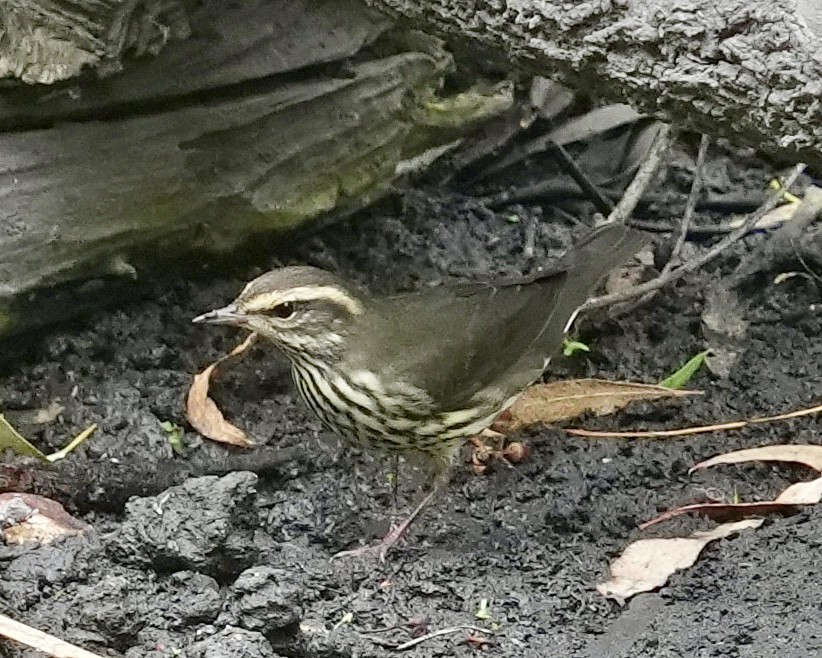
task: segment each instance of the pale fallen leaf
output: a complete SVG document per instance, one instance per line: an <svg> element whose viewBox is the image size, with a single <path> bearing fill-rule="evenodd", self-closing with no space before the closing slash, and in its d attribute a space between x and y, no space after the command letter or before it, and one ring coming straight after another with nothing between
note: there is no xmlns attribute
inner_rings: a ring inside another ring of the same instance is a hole
<svg viewBox="0 0 822 658"><path fill-rule="evenodd" d="M557 82L541 76L535 76L532 80L529 96L531 106L536 109L540 117L551 122L568 109L573 103L575 99L575 94L572 90Z"/></svg>
<svg viewBox="0 0 822 658"><path fill-rule="evenodd" d="M36 409L26 409L11 411L7 412L7 419L16 426L44 425L54 422L64 410L64 406L54 399L47 407Z"/></svg>
<svg viewBox="0 0 822 658"><path fill-rule="evenodd" d="M795 213L799 205L791 202L777 207L763 215L755 224L755 228L762 229L773 228L793 219ZM738 219L729 223L734 228L742 223L745 219Z"/></svg>
<svg viewBox="0 0 822 658"><path fill-rule="evenodd" d="M56 401L52 401L48 407L38 410L34 413L33 422L35 424L48 424L54 422L64 410L64 406Z"/></svg>
<svg viewBox="0 0 822 658"><path fill-rule="evenodd" d="M256 334L252 333L239 345L228 354L195 375L187 396L186 413L187 418L192 427L205 437L215 441L243 447L253 447L254 443L248 438L245 432L227 421L215 403L208 395L211 376L217 366L231 357L239 356L251 346L256 338Z"/></svg>
<svg viewBox="0 0 822 658"><path fill-rule="evenodd" d="M611 580L597 585L597 590L604 596L622 601L638 593L651 591L664 585L672 574L693 565L706 545L714 540L724 538L746 529L759 527L763 520L746 520L735 523L720 525L708 531L700 531L684 538L659 538L638 540L626 548L620 557L613 562L610 568Z"/></svg>
<svg viewBox="0 0 822 658"><path fill-rule="evenodd" d="M704 461L697 464L690 469L689 473L716 465L742 463L752 461L772 461L796 463L802 464L822 473L822 445L789 444L773 445L749 449L738 450L720 455Z"/></svg>
<svg viewBox="0 0 822 658"><path fill-rule="evenodd" d="M754 228L759 229L766 229L778 226L794 219L802 203L806 201L817 204L820 202L820 198L822 191L818 186L811 185L805 191L803 200L790 193L786 192L783 196L788 203L778 206L761 217L756 223ZM729 222L730 228L735 228L744 224L745 218L742 217ZM773 181L770 187L776 190L780 189L781 186L778 181Z"/></svg>
<svg viewBox="0 0 822 658"><path fill-rule="evenodd" d="M6 544L22 544L28 542L36 542L42 544L48 544L61 537L85 534L91 531L91 527L70 515L60 503L38 495L26 493L1 493L0 498L0 535Z"/></svg>
<svg viewBox="0 0 822 658"><path fill-rule="evenodd" d="M795 483L787 488L777 497L776 502L784 504L803 505L818 504L822 498L822 477L815 480Z"/></svg>
<svg viewBox="0 0 822 658"><path fill-rule="evenodd" d="M623 408L633 401L662 399L698 395L700 391L674 390L659 386L627 382L616 382L594 379L578 379L552 382L528 387L495 425L495 428L510 431L538 423L554 423L574 418L586 412L592 412L597 415L607 415Z"/></svg>

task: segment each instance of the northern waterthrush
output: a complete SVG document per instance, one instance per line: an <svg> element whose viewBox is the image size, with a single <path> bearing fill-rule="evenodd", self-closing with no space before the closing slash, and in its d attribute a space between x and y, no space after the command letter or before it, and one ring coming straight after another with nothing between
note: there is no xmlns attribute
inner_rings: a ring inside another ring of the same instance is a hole
<svg viewBox="0 0 822 658"><path fill-rule="evenodd" d="M330 430L367 448L423 457L433 468L434 482L430 492L403 523L393 529L377 547L348 551L343 554L375 553L382 558L446 481L449 467L462 442L489 427L526 387L539 379L553 356L562 348L566 323L604 275L636 253L646 241L645 235L622 225L609 225L594 231L567 252L555 267L529 278L499 282L450 285L415 293L375 298L350 287L333 274L313 267L296 266L273 270L249 282L232 304L196 317L195 322L234 325L249 329L271 340L290 358L295 384L304 401Z"/></svg>

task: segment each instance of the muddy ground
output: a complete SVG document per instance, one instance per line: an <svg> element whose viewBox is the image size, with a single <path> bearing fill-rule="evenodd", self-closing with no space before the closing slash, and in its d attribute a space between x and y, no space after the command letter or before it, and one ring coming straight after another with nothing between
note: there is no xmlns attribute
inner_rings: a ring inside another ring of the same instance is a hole
<svg viewBox="0 0 822 658"><path fill-rule="evenodd" d="M444 281L524 271L560 252L581 229L535 204L492 211L456 192L424 189L309 237L299 235L268 258L249 264L240 254L231 273L218 275L205 265L175 280L152 283L148 296L98 312L92 318L5 345L0 406L44 450L56 449L88 424L99 423L100 431L60 468L67 483L49 485L95 532L47 547L0 547L0 611L104 655L250 658L280 656L319 658L386 656L591 656L810 656L822 651L820 612L822 511L812 508L790 517L768 520L762 528L709 546L695 567L674 576L659 592L638 596L623 607L595 592L613 558L636 537L682 533L711 522L681 519L640 534L636 525L666 509L710 495L751 500L771 496L809 471L772 466L727 467L688 476L691 464L729 449L780 442L819 443L819 421L812 417L719 434L658 441L593 440L568 437L560 428L530 430L516 436L533 448L527 462L478 476L459 463L448 491L386 562L328 560L332 554L383 534L391 508L387 461L341 446L295 398L285 359L259 347L220 376L213 394L227 414L262 445L251 454L204 443L185 423L182 407L192 374L240 341L233 330L191 325L192 316L228 302L245 281L273 263L306 262L334 269L379 291L407 289ZM702 371L692 383L706 394L683 402L640 404L608 418L583 418L570 425L618 429L670 428L783 412L819 403L822 392L822 315L809 309L820 301L817 286L804 276L773 285L782 264L744 289L749 329L741 356L725 379ZM707 345L700 324L704 288L765 237L759 234L707 271L689 278L623 318L583 322L581 336L593 351L555 366L550 376L589 376L657 382ZM756 194L773 170L738 158L717 158L710 165L709 190ZM681 153L656 191L663 201L639 211L645 219L672 219L684 205L690 157ZM432 638L400 653L397 647L421 634L457 626L483 627L486 644L470 643L467 629ZM26 413L56 401L65 408L57 420L41 427L27 421ZM167 420L185 427L185 454L175 455L160 424ZM405 504L416 494L407 468L400 493ZM0 640L0 657L34 656ZM534 258L523 255L524 235L535 230ZM482 599L489 603L488 619L475 617ZM290 448L297 459L281 464L277 457ZM701 213L700 224L728 218Z"/></svg>

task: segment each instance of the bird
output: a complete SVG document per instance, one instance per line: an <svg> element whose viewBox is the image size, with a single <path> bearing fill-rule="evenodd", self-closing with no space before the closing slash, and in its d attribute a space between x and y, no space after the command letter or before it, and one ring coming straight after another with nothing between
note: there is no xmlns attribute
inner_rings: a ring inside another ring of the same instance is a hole
<svg viewBox="0 0 822 658"><path fill-rule="evenodd" d="M231 304L195 317L193 322L242 327L270 341L288 357L295 386L306 405L329 430L363 448L411 458L426 465L432 480L428 491L404 521L394 526L379 543L338 553L333 557L374 556L384 561L389 550L404 536L410 525L447 484L451 465L463 442L487 429L528 386L540 379L552 359L562 350L568 322L608 272L625 262L648 242L646 234L621 224L609 224L592 231L552 265L533 275L498 281L449 284L414 292L377 297L326 270L302 265L274 269L250 281Z"/></svg>

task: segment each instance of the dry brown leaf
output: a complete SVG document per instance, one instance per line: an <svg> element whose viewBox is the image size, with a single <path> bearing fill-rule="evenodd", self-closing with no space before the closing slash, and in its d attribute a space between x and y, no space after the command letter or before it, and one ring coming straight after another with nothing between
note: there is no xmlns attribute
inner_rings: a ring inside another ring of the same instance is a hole
<svg viewBox="0 0 822 658"><path fill-rule="evenodd" d="M211 376L216 367L231 357L239 356L251 346L256 338L256 334L252 333L239 345L228 354L206 368L195 376L187 397L186 412L187 418L192 427L205 437L218 442L244 447L251 447L255 445L247 436L245 432L227 421L215 403L208 395Z"/></svg>
<svg viewBox="0 0 822 658"><path fill-rule="evenodd" d="M698 514L718 522L732 521L754 516L764 516L776 514L789 515L798 511L798 504L794 503L771 501L761 501L759 502L737 503L723 503L719 502L707 503L700 503L687 505L667 511L654 518L639 525L639 529L643 530L662 522L687 514Z"/></svg>
<svg viewBox="0 0 822 658"><path fill-rule="evenodd" d="M763 520L746 520L735 523L723 524L704 532L696 532L685 538L659 538L638 540L627 547L620 557L613 562L610 568L611 580L597 585L597 590L604 596L622 601L638 593L651 591L664 585L673 573L693 565L705 546L712 541L727 537L746 529L759 527Z"/></svg>
<svg viewBox="0 0 822 658"><path fill-rule="evenodd" d="M752 516L761 516L775 514L789 515L796 512L801 506L817 504L822 500L822 477L811 481L795 483L787 488L773 501L766 501L742 503L701 503L683 506L666 512L640 525L639 529L644 529L661 522L689 513L702 515L716 521L736 520Z"/></svg>
<svg viewBox="0 0 822 658"><path fill-rule="evenodd" d="M701 394L697 391L675 390L659 386L628 382L617 382L595 379L577 379L535 385L526 389L495 426L510 431L538 423L554 423L571 419L589 411L599 415L611 414L634 401L688 396Z"/></svg>
<svg viewBox="0 0 822 658"><path fill-rule="evenodd" d="M742 463L752 461L772 461L796 463L802 464L822 473L822 446L818 445L796 444L786 444L784 445L773 445L756 448L739 450L723 454L704 461L697 464L690 469L689 473L716 465Z"/></svg>

